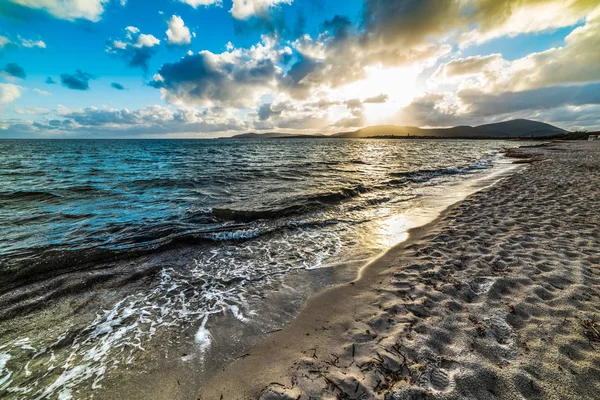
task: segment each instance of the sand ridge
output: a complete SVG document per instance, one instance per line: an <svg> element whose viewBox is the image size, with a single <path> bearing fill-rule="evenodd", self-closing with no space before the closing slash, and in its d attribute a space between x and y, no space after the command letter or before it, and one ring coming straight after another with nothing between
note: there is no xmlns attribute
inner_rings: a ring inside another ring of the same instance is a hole
<svg viewBox="0 0 600 400"><path fill-rule="evenodd" d="M519 151L537 160L525 169L490 188L475 194L446 212L440 220L414 234L415 239L392 250L374 263L359 281L314 297L294 322L217 375L201 393L201 399L591 399L600 398L600 319L600 193L600 145L585 142L526 148Z"/></svg>

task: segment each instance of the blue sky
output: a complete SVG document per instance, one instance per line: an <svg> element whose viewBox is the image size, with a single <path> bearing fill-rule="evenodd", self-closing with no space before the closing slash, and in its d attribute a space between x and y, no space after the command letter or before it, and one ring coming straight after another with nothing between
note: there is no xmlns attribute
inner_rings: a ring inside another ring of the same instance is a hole
<svg viewBox="0 0 600 400"><path fill-rule="evenodd" d="M210 137L250 131L332 132L382 123L431 126L484 123L515 118L533 118L571 129L600 129L598 96L592 90L600 80L600 57L595 50L600 43L600 6L593 0L496 0L438 1L430 0L348 0L171 0L167 1L121 0L2 0L0 10L0 137ZM498 107L499 99L511 99L518 107ZM536 99L536 93L553 93L553 99Z"/></svg>

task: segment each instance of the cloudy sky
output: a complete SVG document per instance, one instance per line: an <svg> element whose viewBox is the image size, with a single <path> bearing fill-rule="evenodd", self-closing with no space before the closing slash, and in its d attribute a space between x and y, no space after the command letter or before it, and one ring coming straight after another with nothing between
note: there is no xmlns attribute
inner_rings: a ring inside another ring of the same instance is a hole
<svg viewBox="0 0 600 400"><path fill-rule="evenodd" d="M351 130L378 123L434 127L481 124L515 118L531 118L569 129L600 130L600 1L594 0L129 0L0 0L0 137L216 137L251 131L264 132L326 133Z"/></svg>

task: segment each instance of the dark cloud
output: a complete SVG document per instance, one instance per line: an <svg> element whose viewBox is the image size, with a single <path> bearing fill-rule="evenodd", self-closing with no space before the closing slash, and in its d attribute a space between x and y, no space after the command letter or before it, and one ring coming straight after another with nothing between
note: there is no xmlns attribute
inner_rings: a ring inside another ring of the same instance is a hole
<svg viewBox="0 0 600 400"><path fill-rule="evenodd" d="M156 47L136 47L128 45L126 48L122 49L114 47L111 47L109 52L119 58L126 62L129 67L134 68L138 68L142 69L146 74L149 69L149 63L151 59L156 53Z"/></svg>
<svg viewBox="0 0 600 400"><path fill-rule="evenodd" d="M62 85L70 89L75 90L89 90L89 81L96 78L91 74L87 73L80 70L76 70L75 74L61 74L60 78Z"/></svg>
<svg viewBox="0 0 600 400"><path fill-rule="evenodd" d="M51 77L47 77L45 81L46 84L56 84L57 82Z"/></svg>
<svg viewBox="0 0 600 400"><path fill-rule="evenodd" d="M344 103L348 109L353 110L358 109L362 107L362 101L359 99L352 99L345 101L345 103Z"/></svg>
<svg viewBox="0 0 600 400"><path fill-rule="evenodd" d="M574 109L579 110L576 114L582 115L584 109L591 108L597 110L600 103L600 82L581 86L561 86L516 92L506 92L498 94L471 90L464 90L458 93L462 107L456 104L444 107L439 106L446 100L444 95L436 93L427 94L414 100L407 106L403 108L392 122L418 126L439 126L476 125L486 123L499 118L528 118L546 121L559 120L567 125L564 120L553 116L553 113L573 115ZM586 112L586 119L591 113Z"/></svg>
<svg viewBox="0 0 600 400"><path fill-rule="evenodd" d="M19 78L24 79L26 78L26 74L23 68L16 63L9 63L3 68L2 72L3 72L11 76Z"/></svg>
<svg viewBox="0 0 600 400"><path fill-rule="evenodd" d="M526 110L536 110L551 109L569 105L572 106L578 106L596 104L600 104L600 83L596 83L580 86L562 86L552 87L516 92L508 92L497 94L493 94L470 90L463 90L458 93L459 98L465 103L469 105L470 114L473 116L486 116L510 113Z"/></svg>
<svg viewBox="0 0 600 400"><path fill-rule="evenodd" d="M323 30L330 32L333 37L339 40L345 39L351 34L352 28L352 24L348 17L336 15L332 20L326 20L323 24Z"/></svg>
<svg viewBox="0 0 600 400"><path fill-rule="evenodd" d="M196 104L202 104L216 102L236 106L247 106L254 98L255 91L268 87L278 73L274 63L271 59L265 58L257 61L240 59L233 60L229 57L219 58L219 56L208 52L201 53L184 57L179 62L164 64L158 71L162 79L151 81L150 86L167 90L168 94L167 100L181 100L187 103Z"/></svg>
<svg viewBox="0 0 600 400"><path fill-rule="evenodd" d="M125 87L122 85L116 82L112 82L114 83L111 83L111 87L118 90L125 90Z"/></svg>
<svg viewBox="0 0 600 400"><path fill-rule="evenodd" d="M141 68L145 72L147 72L149 68L149 62L152 57L156 52L155 48L145 47L140 48L130 49L124 55L127 60L128 58L128 65L133 68L137 67Z"/></svg>
<svg viewBox="0 0 600 400"><path fill-rule="evenodd" d="M363 103L384 103L388 101L388 95L386 94L381 94L379 95L374 97L368 98L363 101Z"/></svg>
<svg viewBox="0 0 600 400"><path fill-rule="evenodd" d="M284 13L278 8L271 8L270 12L266 11L264 13L256 14L253 17L246 20L234 19L233 21L234 33L238 36L260 32L262 34L276 34L289 31L287 26Z"/></svg>
<svg viewBox="0 0 600 400"><path fill-rule="evenodd" d="M440 34L456 25L466 24L466 18L461 18L461 14L463 2L456 0L447 0L442 2L434 0L365 0L363 22L366 32L365 39L393 45L421 43L427 36Z"/></svg>
<svg viewBox="0 0 600 400"><path fill-rule="evenodd" d="M307 56L300 55L298 60L293 64L285 76L279 77L279 83L282 89L287 91L295 98L299 99L306 98L309 94L312 86L308 81L304 82L302 81L314 72L325 66L322 61L317 60Z"/></svg>
<svg viewBox="0 0 600 400"><path fill-rule="evenodd" d="M282 112L281 110L277 111L274 111L271 106L273 105L270 103L265 103L260 106L258 110L258 116L260 121L264 121L268 120L271 116L276 116L281 114Z"/></svg>
<svg viewBox="0 0 600 400"><path fill-rule="evenodd" d="M150 34L146 34L140 33L139 29L135 27L127 27L125 30L125 37L121 40L109 40L106 44L106 51L110 54L125 61L129 67L136 68L140 68L146 73L148 72L150 59L155 55L157 46L160 44L160 40Z"/></svg>

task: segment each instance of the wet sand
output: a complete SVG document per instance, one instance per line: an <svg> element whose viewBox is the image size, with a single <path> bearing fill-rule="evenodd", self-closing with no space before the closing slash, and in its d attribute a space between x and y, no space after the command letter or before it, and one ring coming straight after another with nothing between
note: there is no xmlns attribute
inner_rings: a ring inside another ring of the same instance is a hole
<svg viewBox="0 0 600 400"><path fill-rule="evenodd" d="M356 281L329 289L312 298L296 319L215 375L198 395L203 399L426 399L600 399L600 322L600 281L600 147L597 143L581 142L520 149L520 162L532 162L519 172L449 208L436 221L411 231L409 239L362 269Z"/></svg>

